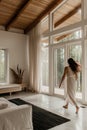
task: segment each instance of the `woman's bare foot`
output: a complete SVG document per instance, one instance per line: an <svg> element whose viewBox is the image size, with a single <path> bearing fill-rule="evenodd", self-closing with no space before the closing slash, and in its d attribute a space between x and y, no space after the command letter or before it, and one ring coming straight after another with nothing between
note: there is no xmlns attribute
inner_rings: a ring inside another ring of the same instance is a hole
<svg viewBox="0 0 87 130"><path fill-rule="evenodd" d="M68 109L68 105L64 105L63 108Z"/></svg>
<svg viewBox="0 0 87 130"><path fill-rule="evenodd" d="M78 114L79 108L80 107L76 106L76 114Z"/></svg>

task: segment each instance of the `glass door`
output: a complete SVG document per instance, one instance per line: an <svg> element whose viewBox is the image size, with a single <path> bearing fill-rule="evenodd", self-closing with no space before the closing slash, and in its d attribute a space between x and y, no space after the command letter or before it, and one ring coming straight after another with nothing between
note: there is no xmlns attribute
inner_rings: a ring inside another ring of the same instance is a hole
<svg viewBox="0 0 87 130"><path fill-rule="evenodd" d="M63 95L64 95L64 91L65 81L62 85L60 89L59 86L59 85L61 78L62 77L65 65L65 48L63 45L62 47L54 48L54 52L53 50L54 56L53 66L54 68L53 67L54 73L54 94Z"/></svg>
<svg viewBox="0 0 87 130"><path fill-rule="evenodd" d="M73 45L69 45L69 57L73 58L74 60L81 64L82 54L82 48L81 44L71 44ZM80 72L79 74L78 72L78 77L77 86L77 90L76 97L82 99L82 72Z"/></svg>
<svg viewBox="0 0 87 130"><path fill-rule="evenodd" d="M76 61L81 64L82 54L82 48L81 44L70 44L72 43L62 46L54 47L54 51L53 52L54 56L53 65L54 79L53 78L54 82L53 89L54 90L54 94L62 95L62 96L66 95L66 89L64 89L67 84L66 85L66 80L63 82L61 88L59 88L59 84L62 77L64 70L65 65L66 67L67 59L71 57L72 58ZM82 99L82 72L81 72L79 73L78 74L77 89L76 97L80 99Z"/></svg>

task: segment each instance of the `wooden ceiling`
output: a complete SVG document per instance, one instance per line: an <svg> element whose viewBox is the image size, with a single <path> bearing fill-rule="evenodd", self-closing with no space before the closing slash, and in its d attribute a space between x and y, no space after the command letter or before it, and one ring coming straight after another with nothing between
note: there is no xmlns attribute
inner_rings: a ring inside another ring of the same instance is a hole
<svg viewBox="0 0 87 130"><path fill-rule="evenodd" d="M7 31L11 28L21 29L24 30L25 35L27 33L36 25L56 7L64 1L65 0L0 0L0 25L5 27L5 31L6 29ZM81 20L81 14L78 13L78 11L81 7L81 0L67 0L67 2L62 6L53 14L54 16L54 28L64 26L61 24L67 24L71 23L72 19L70 21L71 16L73 16L73 23L78 21ZM67 20L68 18L68 22Z"/></svg>

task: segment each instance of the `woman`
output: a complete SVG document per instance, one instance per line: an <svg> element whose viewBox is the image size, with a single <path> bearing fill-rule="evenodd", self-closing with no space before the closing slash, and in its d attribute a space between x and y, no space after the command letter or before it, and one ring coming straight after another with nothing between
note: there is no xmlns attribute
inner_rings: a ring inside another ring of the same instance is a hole
<svg viewBox="0 0 87 130"><path fill-rule="evenodd" d="M64 73L61 80L59 87L60 88L62 83L67 75L67 92L66 105L62 106L66 109L68 109L68 104L70 103L74 104L74 105L76 108L76 115L78 113L79 109L79 108L76 101L75 96L76 88L76 84L78 76L77 74L79 74L77 73L81 71L81 65L76 62L71 58L69 58L68 61L69 66L66 66L64 70Z"/></svg>

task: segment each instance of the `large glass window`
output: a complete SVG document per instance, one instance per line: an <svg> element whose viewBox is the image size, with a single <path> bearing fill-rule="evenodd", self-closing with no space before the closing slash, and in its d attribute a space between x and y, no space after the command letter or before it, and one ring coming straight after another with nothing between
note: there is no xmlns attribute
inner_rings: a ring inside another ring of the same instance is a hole
<svg viewBox="0 0 87 130"><path fill-rule="evenodd" d="M6 50L2 49L0 49L0 83L5 83L7 78L7 61L6 54Z"/></svg>
<svg viewBox="0 0 87 130"><path fill-rule="evenodd" d="M69 41L76 40L82 38L82 31L81 30L77 30L75 31L66 33L59 35L54 36L53 39L53 44L61 43Z"/></svg>
<svg viewBox="0 0 87 130"><path fill-rule="evenodd" d="M39 91L43 92L47 92L48 94L49 90L49 50L47 46L49 43L49 42L48 38L42 40L41 54L41 90Z"/></svg>
<svg viewBox="0 0 87 130"><path fill-rule="evenodd" d="M70 56L71 57L81 64L82 60L83 61L82 70L82 72L78 74L77 93L77 98L83 99L84 96L86 101L87 101L87 96L86 92L84 92L86 89L86 81L84 81L84 77L86 78L87 73L86 57L87 39L87 27L82 25L87 23L85 19L85 22L83 17L85 12L86 15L86 9L85 7L85 11L81 10L84 8L81 8L82 4L82 0L73 0L75 1L69 0L67 0L62 3L55 9L51 12L49 16L51 16L47 22L43 22L45 26L41 27L43 28L43 30L47 29L45 30L47 31L43 31L46 34L42 36L49 37L50 40L50 44L48 44L49 42L45 41L44 44L45 53L47 53L45 59L52 61L51 64L48 64L49 68L47 69L45 68L44 71L45 69L44 74L46 70L48 74L48 79L52 79L52 81L47 80L48 82L48 92L50 92L52 94L66 95L66 90L64 89L67 84L65 79L65 83L62 84L62 88L58 89L58 86L63 73L64 68L67 64L67 60ZM47 86L46 82L43 86ZM52 23L49 26L48 25L48 23ZM52 72L52 75L49 73L50 72ZM50 32L46 33L45 32L49 31ZM86 0L83 2L86 3ZM84 46L84 42L85 40L85 44ZM83 22L83 24L80 23ZM47 25L48 26L48 30L47 27ZM85 34L84 32L85 29ZM50 56L47 55L49 54ZM45 65L43 66L45 67ZM86 72L84 72L85 70ZM85 97L84 95L85 93ZM50 50L52 51L49 51ZM83 68L84 67L86 68ZM49 69L49 72L48 71ZM45 77L46 79L46 76Z"/></svg>

